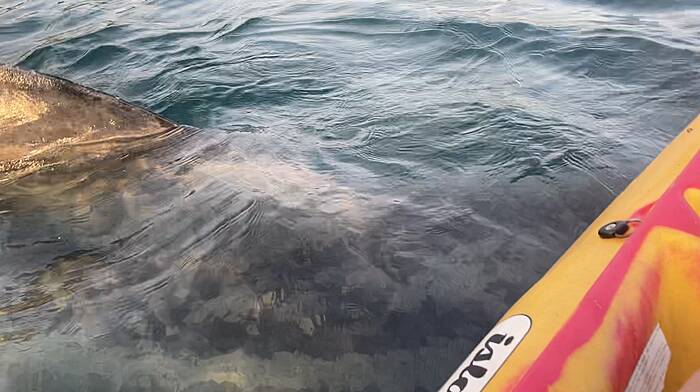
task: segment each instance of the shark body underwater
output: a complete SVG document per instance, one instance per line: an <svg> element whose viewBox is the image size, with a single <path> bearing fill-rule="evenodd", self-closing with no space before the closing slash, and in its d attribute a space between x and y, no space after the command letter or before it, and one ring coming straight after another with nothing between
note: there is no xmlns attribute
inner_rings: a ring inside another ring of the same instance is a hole
<svg viewBox="0 0 700 392"><path fill-rule="evenodd" d="M437 387L452 368L439 365L439 357L456 363L471 344L470 329L446 331L442 317L481 317L485 326L494 318L479 306L441 316L428 290L416 292L415 287L429 287L431 277L423 276L420 256L398 255L403 248L415 248L420 230L407 230L407 219L421 221L405 214L389 215L400 208L400 198L380 197L334 180L333 176L285 160L284 145L255 133L206 132L174 123L147 110L65 79L0 65L0 310L0 392L37 390L164 391L414 391L417 384ZM447 287L442 288L443 298L458 297ZM403 233L388 239L381 234L387 230ZM440 244L454 250L458 245Z"/></svg>

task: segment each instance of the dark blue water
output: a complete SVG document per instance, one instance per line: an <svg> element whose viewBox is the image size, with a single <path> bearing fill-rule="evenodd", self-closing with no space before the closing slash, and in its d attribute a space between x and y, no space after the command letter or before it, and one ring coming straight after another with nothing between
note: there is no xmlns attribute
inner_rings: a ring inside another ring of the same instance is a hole
<svg viewBox="0 0 700 392"><path fill-rule="evenodd" d="M174 121L199 128L195 140L146 153L143 157L67 175L39 173L0 190L0 391L435 391L501 314L541 276L574 239L696 113L700 105L700 4L693 0L540 1L536 0L343 2L143 1L0 1L0 62L60 76L142 105Z"/></svg>

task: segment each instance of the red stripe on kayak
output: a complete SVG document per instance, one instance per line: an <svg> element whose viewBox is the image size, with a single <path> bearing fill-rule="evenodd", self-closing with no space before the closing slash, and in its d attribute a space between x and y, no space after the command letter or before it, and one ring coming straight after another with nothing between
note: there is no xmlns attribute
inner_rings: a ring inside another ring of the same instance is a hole
<svg viewBox="0 0 700 392"><path fill-rule="evenodd" d="M683 196L683 190L690 188L700 188L700 154L696 154L676 180L655 204L642 223L631 237L625 240L624 244L585 295L572 315L549 343L520 380L514 389L522 391L544 391L559 379L565 363L575 351L588 342L600 327L638 251L652 229L658 226L664 226L700 236L700 219L688 205ZM631 374L627 374L625 379L617 385L626 385Z"/></svg>
<svg viewBox="0 0 700 392"><path fill-rule="evenodd" d="M644 290L639 291L639 302L635 308L627 309L623 315L617 321L616 331L617 347L613 347L615 358L612 370L609 376L611 378L614 391L624 391L629 380L632 375L646 345L648 338L654 330L656 324L655 317L655 310L658 303L661 279L659 268L654 268L646 272L647 275L643 284Z"/></svg>

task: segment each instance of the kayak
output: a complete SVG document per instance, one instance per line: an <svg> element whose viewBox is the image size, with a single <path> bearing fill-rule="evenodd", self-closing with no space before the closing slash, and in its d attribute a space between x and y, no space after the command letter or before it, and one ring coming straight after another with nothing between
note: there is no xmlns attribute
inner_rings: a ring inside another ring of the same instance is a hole
<svg viewBox="0 0 700 392"><path fill-rule="evenodd" d="M699 391L700 366L700 117L698 115L607 208L538 282L510 308L497 324L443 385L439 392L504 391Z"/></svg>

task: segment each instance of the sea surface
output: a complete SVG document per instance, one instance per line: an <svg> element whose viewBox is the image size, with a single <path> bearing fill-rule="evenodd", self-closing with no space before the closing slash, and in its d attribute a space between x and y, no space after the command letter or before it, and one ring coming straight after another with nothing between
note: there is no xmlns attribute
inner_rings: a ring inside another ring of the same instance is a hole
<svg viewBox="0 0 700 392"><path fill-rule="evenodd" d="M145 0L76 1L0 0L0 62L63 77L140 105L189 128L193 136L137 155L67 171L36 173L0 186L0 391L245 391L268 392L315 391L435 391L501 315L545 272L586 227L700 109L700 0L261 1Z"/></svg>

